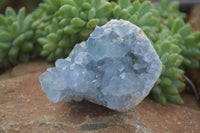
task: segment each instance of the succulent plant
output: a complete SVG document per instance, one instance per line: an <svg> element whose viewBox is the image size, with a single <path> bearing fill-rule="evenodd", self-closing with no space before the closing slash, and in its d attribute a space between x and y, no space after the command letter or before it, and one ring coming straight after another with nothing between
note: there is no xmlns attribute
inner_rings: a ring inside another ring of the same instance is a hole
<svg viewBox="0 0 200 133"><path fill-rule="evenodd" d="M0 64L2 64L5 66L9 65L10 64L15 64L18 60L24 62L28 61L34 46L32 39L34 35L34 32L31 26L32 24L32 17L30 16L25 16L25 8L21 8L17 15L16 13L12 8L8 7L5 12L5 17L4 15L0 15Z"/></svg>
<svg viewBox="0 0 200 133"><path fill-rule="evenodd" d="M197 59L200 55L200 44L198 44L200 40L200 32L198 32L192 33L190 24L185 24L184 20L183 19L185 16L185 14L181 13L178 11L179 5L177 2L173 2L170 6L169 1L170 0L161 0L161 1L160 5L156 7L159 11L159 15L161 18L162 23L164 23L164 25L162 25L162 28L167 28L170 33L171 34L173 39L169 39L174 41L171 42L181 47L181 54L184 58L183 63L186 67L193 68L197 68L199 67L199 63Z"/></svg>
<svg viewBox="0 0 200 133"><path fill-rule="evenodd" d="M156 5L154 5L154 7L157 11L158 9L158 12L161 18L167 20L169 18L174 17L185 18L186 16L186 14L179 11L179 2L175 1L174 1L170 3L170 0L160 0L160 3Z"/></svg>
<svg viewBox="0 0 200 133"><path fill-rule="evenodd" d="M35 54L39 53L40 56L45 57L49 61L55 61L56 59L66 57L76 43L86 40L89 35L93 30L96 25L102 25L112 19L123 19L128 20L133 23L142 28L145 33L151 41L162 62L163 66L162 74L152 90L151 93L155 100L164 105L168 101L178 104L182 104L184 103L179 93L184 90L185 84L182 78L185 68L199 68L199 63L197 59L200 55L200 32L191 33L191 25L185 23L183 19L185 14L178 12L178 3L169 4L169 0L161 0L160 5L153 5L148 1L141 2L138 0L133 1L129 0L119 0L116 2L109 2L105 0L44 0L34 12L26 17L24 9L19 10L18 16L10 7L6 11L5 16L0 15L0 62L6 64L13 64L19 60L22 61L27 61L29 56ZM31 22L33 18L35 22Z"/></svg>
<svg viewBox="0 0 200 133"><path fill-rule="evenodd" d="M160 11L158 12L161 19L162 25L160 25L160 29L157 40L154 43L154 47L159 55L163 64L163 71L158 82L154 87L151 92L155 100L162 104L165 104L167 100L174 103L179 104L183 104L184 102L180 96L179 93L184 90L185 84L183 81L182 76L184 73L184 69L187 68L193 69L199 67L199 62L197 59L200 55L200 49L199 45L200 39L200 32L191 33L191 27L189 24L185 24L183 20L184 15L178 12L178 7L176 3L172 3L172 5L170 5L168 0L161 0L160 6L158 6ZM163 15L163 11L162 13L161 10L166 11L166 13L171 13L170 15L168 14Z"/></svg>
<svg viewBox="0 0 200 133"><path fill-rule="evenodd" d="M170 29L171 33L176 40L177 42L176 44L182 49L181 54L184 58L183 63L184 66L188 68L195 69L199 67L199 61L197 59L200 55L200 43L199 45L200 37L200 32L196 32L192 33L190 24L185 24L183 20L179 18L176 19L174 19L174 21L171 26L170 24L168 27Z"/></svg>
<svg viewBox="0 0 200 133"><path fill-rule="evenodd" d="M180 55L181 49L180 47L175 44L173 44L171 40L173 39L173 37L169 35L168 36L167 30L163 30L159 36L160 40L155 43L154 46L155 49L161 60L163 65L163 69L160 77L156 84L153 88L151 92L155 100L162 104L165 104L167 100L174 103L179 104L183 104L183 101L179 94L185 87L185 85L182 79L182 74L183 76L184 72L183 70L179 68L183 61L183 56Z"/></svg>
<svg viewBox="0 0 200 133"><path fill-rule="evenodd" d="M43 49L41 52L41 56L47 56L47 61L53 61L57 59L68 55L71 50L76 43L80 41L86 40L90 33L92 32L96 25L101 25L105 24L112 15L112 4L104 0L81 0L83 1L77 0L64 0L60 1L60 7L57 11L56 9L53 14L49 12L47 12L45 17L52 19L45 22L45 24L42 20L42 26L40 21L38 28L41 31L45 31L45 36L37 38L40 45L42 45ZM44 3L40 5L44 5L47 9L51 7L52 6L51 4L47 4L47 0L45 5L45 3ZM44 7L44 6L41 6L41 8ZM52 1L54 0L50 0L48 1Z"/></svg>

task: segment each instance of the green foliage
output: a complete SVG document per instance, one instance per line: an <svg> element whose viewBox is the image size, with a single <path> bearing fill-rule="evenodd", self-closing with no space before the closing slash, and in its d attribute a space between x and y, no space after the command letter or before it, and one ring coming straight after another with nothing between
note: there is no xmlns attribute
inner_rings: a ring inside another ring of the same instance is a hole
<svg viewBox="0 0 200 133"><path fill-rule="evenodd" d="M47 58L47 61L54 61L59 58L67 56L73 47L76 43L87 39L89 35L94 29L96 25L103 25L109 20L107 19L112 17L112 4L104 0L81 0L83 1L75 0L61 0L57 1L51 0L45 0L45 2L40 4L39 7L33 14L37 20L32 24L38 28L36 34L38 42L42 48L40 55Z"/></svg>
<svg viewBox="0 0 200 133"><path fill-rule="evenodd" d="M183 21L184 15L178 11L178 4L176 3L169 4L169 0L161 0L160 5L156 7L159 12L158 16L160 16L162 24L160 27L159 36L158 34L157 39L154 43L154 46L162 62L164 68L161 75L159 80L160 82L155 85L151 92L155 99L157 101L162 104L166 104L166 100L178 104L182 104L184 103L182 99L179 94L179 93L185 89L185 85L182 79L182 75L184 74L184 69L182 70L181 68L188 68L193 69L199 67L199 62L197 59L200 55L200 49L199 45L200 39L200 32L191 33L191 26Z"/></svg>
<svg viewBox="0 0 200 133"><path fill-rule="evenodd" d="M34 45L32 39L34 35L34 32L32 26L31 28L32 22L32 17L30 16L26 16L25 13L25 8L21 8L17 15L16 13L12 8L8 7L5 12L5 15L0 15L0 64L6 66L10 64L14 64L18 61L24 62L28 61L29 58L32 52Z"/></svg>
<svg viewBox="0 0 200 133"><path fill-rule="evenodd" d="M169 0L161 0L160 5L153 5L148 1L141 2L138 0L133 1L129 0L118 0L118 2L109 2L105 0L44 0L34 12L26 17L25 14L24 9L21 9L17 15L11 8L7 8L5 15L0 15L0 62L4 64L13 64L19 61L27 61L29 56L38 55L45 58L48 61L54 61L59 58L64 58L69 54L74 45L78 42L85 41L97 25L99 26L103 25L108 21L112 19L125 19L142 28L145 33L151 41L162 62L163 68L161 75L159 79L154 86L151 92L153 98L161 104L165 104L168 101L178 104L182 104L184 103L179 93L184 90L185 84L182 79L182 75L184 74L184 68L199 68L199 63L197 59L200 55L200 32L191 33L191 26L182 20L186 16L178 11L178 3L169 4Z"/></svg>

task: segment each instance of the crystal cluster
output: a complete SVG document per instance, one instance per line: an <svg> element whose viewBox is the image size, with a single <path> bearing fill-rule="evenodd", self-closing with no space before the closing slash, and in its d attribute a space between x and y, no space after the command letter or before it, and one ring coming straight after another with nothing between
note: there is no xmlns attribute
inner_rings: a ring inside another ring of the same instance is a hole
<svg viewBox="0 0 200 133"><path fill-rule="evenodd" d="M107 107L117 111L123 112L131 109L142 101L149 93L151 89L159 77L162 69L162 64L159 58L151 44L150 40L146 36L140 28L129 22L124 20L112 20L102 27L97 26L87 41L76 45L67 59L60 59L56 61L56 67L47 69L45 73L40 76L40 83L49 100L53 102L58 102L62 100L69 101L73 100L80 101L84 99Z"/></svg>

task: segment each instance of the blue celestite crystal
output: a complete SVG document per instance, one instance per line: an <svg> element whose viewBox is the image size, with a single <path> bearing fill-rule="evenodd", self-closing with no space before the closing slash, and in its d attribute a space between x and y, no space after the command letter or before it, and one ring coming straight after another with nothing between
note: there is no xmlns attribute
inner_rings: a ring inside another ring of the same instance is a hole
<svg viewBox="0 0 200 133"><path fill-rule="evenodd" d="M87 41L76 45L67 59L60 59L56 61L56 67L47 69L47 71L39 77L41 85L49 100L53 102L58 102L62 100L69 101L73 100L80 101L84 99L107 107L111 109L123 112L131 109L142 101L149 93L154 84L157 80L161 72L162 66L161 62L159 58L151 44L150 40L146 36L141 29L128 21L120 20L112 20L102 27L97 26Z"/></svg>

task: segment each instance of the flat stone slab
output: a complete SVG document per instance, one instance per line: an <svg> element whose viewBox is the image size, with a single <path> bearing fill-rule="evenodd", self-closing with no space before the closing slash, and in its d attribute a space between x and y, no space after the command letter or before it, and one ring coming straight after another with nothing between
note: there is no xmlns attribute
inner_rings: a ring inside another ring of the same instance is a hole
<svg viewBox="0 0 200 133"><path fill-rule="evenodd" d="M111 132L120 133L147 132L157 133L164 132L178 132L182 133L187 132L199 133L200 129L200 108L199 104L194 97L188 94L182 94L185 104L180 106L168 103L167 105L163 106L153 101L148 97L133 110L124 113L120 113L113 111L101 106L84 101L82 102L67 102L53 103L48 100L41 88L38 78L40 74L44 72L47 68L51 66L39 61L31 62L27 64L21 64L3 74L0 75L0 133L26 133L30 132L37 133L43 132L54 133L83 133L87 132L92 133L113 133Z"/></svg>

